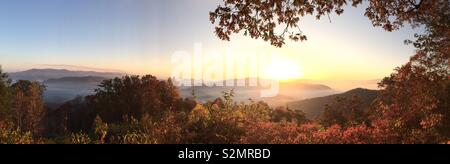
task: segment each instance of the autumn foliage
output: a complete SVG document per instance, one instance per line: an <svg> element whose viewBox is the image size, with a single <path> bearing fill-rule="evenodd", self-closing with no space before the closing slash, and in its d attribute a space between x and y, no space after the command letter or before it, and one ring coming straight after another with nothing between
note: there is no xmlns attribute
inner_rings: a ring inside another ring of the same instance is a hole
<svg viewBox="0 0 450 164"><path fill-rule="evenodd" d="M213 101L201 103L193 99L180 98L178 88L169 80L160 80L153 76L129 76L103 81L93 95L77 98L64 104L55 110L49 111L41 99L45 88L37 82L23 81L12 83L0 69L0 143L16 143L20 144L41 143L98 144L208 143L283 144L362 144L377 143L382 144L407 143L448 143L450 139L450 79L450 2L446 0L421 1L399 0L332 0L328 1L302 0L283 1L279 0L224 0L223 4L210 14L211 21L216 24L216 33L221 39L228 40L231 34L241 32L254 38L261 38L278 47L283 46L285 34L292 40L306 40L306 36L300 31L296 33L289 30L298 27L299 19L305 15L314 15L319 18L332 12L339 14L343 13L343 6L349 2L356 7L367 1L366 15L372 22L374 26L380 26L389 31L401 28L404 24L421 25L425 27L426 33L416 35L416 40L405 42L416 47L417 51L409 61L379 83L381 94L367 109L362 111L357 96L350 99L339 99L334 103L328 105L324 113L316 120L307 120L303 111L296 111L285 107L273 108L262 102L235 102L233 90L226 92L220 97ZM279 25L285 25L285 30L279 35L274 30Z"/></svg>
<svg viewBox="0 0 450 164"><path fill-rule="evenodd" d="M397 72L382 82L386 87L379 98L374 103L370 113L359 113L353 106L359 105L357 100L339 100L334 104L317 120L308 120L301 111L294 111L287 108L272 108L263 102L254 102L238 103L233 100L233 91L225 92L224 96L208 103L199 103L193 100L180 98L175 87L168 81L162 81L154 79L154 83L145 83L156 88L148 88L147 93L142 93L140 99L136 99L136 94L123 94L127 91L106 93L105 90L114 91L124 87L128 88L143 87L143 83L148 81L149 76L143 78L135 77L136 82L123 85L125 81L133 77L124 77L120 79L114 79L115 85L110 80L103 83L94 95L83 98L78 98L63 105L55 111L46 113L45 107L40 99L42 91L37 83L21 81L11 85L5 83L6 87L12 90L10 110L2 114L2 123L0 137L1 143L53 143L98 144L112 143L123 144L189 143L231 143L284 144L357 144L380 143L443 143L449 139L448 132L448 107L446 103L448 98L448 88L440 88L448 86L448 80L443 80L441 84L436 84L425 77L407 76L415 81L411 83L402 81L400 86L409 87L413 86L417 89L410 93L395 85L400 85L388 80L394 78L400 78ZM105 102L112 101L105 98L108 93L110 98L119 97L126 99L134 98L133 103L123 101L119 102L114 106L102 106ZM158 102L158 109L142 107L138 116L133 109L135 103L144 105L147 101ZM430 91L430 85L418 85L425 82L436 85L436 89ZM21 105L15 105L14 102L20 102ZM161 106L167 107L161 111Z"/></svg>

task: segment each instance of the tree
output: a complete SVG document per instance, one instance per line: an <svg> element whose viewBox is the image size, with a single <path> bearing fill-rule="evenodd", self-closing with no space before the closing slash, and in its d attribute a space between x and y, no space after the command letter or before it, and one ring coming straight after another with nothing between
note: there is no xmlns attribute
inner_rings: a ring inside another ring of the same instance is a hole
<svg viewBox="0 0 450 164"><path fill-rule="evenodd" d="M93 100L95 96L87 96L85 97L77 97L74 99L63 104L55 110L50 112L48 118L49 116L49 124L52 133L57 134L63 134L67 132L76 132L74 133L92 131L92 125L96 119L97 113L92 106L94 105Z"/></svg>
<svg viewBox="0 0 450 164"><path fill-rule="evenodd" d="M292 110L288 108L282 107L278 107L274 110L273 110L271 115L272 117L272 121L277 122L287 122L292 123L303 124L309 122L309 121L306 117L305 113L303 111L299 110Z"/></svg>
<svg viewBox="0 0 450 164"><path fill-rule="evenodd" d="M215 11L210 13L210 21L216 25L216 35L223 40L229 40L232 33L244 32L244 34L256 39L261 38L275 46L280 47L285 44L285 35L288 34L290 39L295 41L307 39L301 31L298 24L301 17L308 15L314 15L318 19L333 12L339 15L343 12L343 6L351 2L354 7L360 6L363 2L367 2L365 16L369 18L375 27L381 27L387 31L391 31L401 28L407 23L414 27L421 26L426 30L424 34L416 34L414 42L407 39L406 43L414 45L417 49L417 53L404 65L396 69L392 75L384 79L379 85L383 90L375 104L376 111L371 117L372 126L358 125L351 126L342 134L350 134L342 136L357 136L361 135L365 138L373 138L363 142L384 143L443 143L450 140L450 121L449 100L450 54L450 0L382 0L332 0L326 1L316 0L225 0L223 4L218 7ZM343 115L330 110L328 115L337 117ZM279 34L274 30L281 26L285 26ZM336 127L332 124L340 122L340 120L327 126ZM292 29L297 30L297 32L291 32ZM343 116L341 120L347 120Z"/></svg>
<svg viewBox="0 0 450 164"><path fill-rule="evenodd" d="M423 0L384 0L382 1L376 0L283 0L223 0L223 4L218 6L215 11L210 12L210 21L216 25L215 32L218 37L223 40L230 40L230 34L243 32L245 36L249 35L251 38L258 39L260 38L268 42L277 47L282 47L285 43L286 37L294 41L304 41L308 39L299 27L299 22L302 17L306 15L313 15L318 19L333 13L339 15L344 12L343 7L350 2L355 7L359 7L364 1L368 3L365 14L372 22L374 26L383 28L388 31L396 30L404 25L404 23L410 23L414 25L421 25L430 20L435 20L438 16L440 12L448 12L448 8L449 4L448 0L435 0L431 1ZM276 29L283 29L277 33Z"/></svg>
<svg viewBox="0 0 450 164"><path fill-rule="evenodd" d="M322 126L329 127L333 125L338 125L342 127L347 127L355 125L364 124L369 124L369 114L370 110L363 108L363 104L358 96L353 95L351 98L339 97L336 98L335 102L331 104L327 104L323 113L319 116L318 121Z"/></svg>
<svg viewBox="0 0 450 164"><path fill-rule="evenodd" d="M43 134L46 129L47 108L44 105L43 98L43 94L45 87L37 82L33 82L21 80L12 85L12 90L13 94L12 99L12 105L13 119L16 125L20 130L25 131L29 131L38 136Z"/></svg>
<svg viewBox="0 0 450 164"><path fill-rule="evenodd" d="M151 75L148 75L143 77L135 76L126 76L122 78L118 78L103 81L96 90L92 101L92 105L96 110L104 121L108 123L121 122L124 117L133 117L139 120L146 114L149 114L155 117L159 117L163 115L164 111L169 110L177 110L176 107L180 104L179 101L182 101L180 97L177 89L170 80L166 81L162 81Z"/></svg>
<svg viewBox="0 0 450 164"><path fill-rule="evenodd" d="M417 49L417 53L411 57L410 61L397 69L391 76L385 78L379 85L384 88L382 96L378 102L379 106L379 118L383 118L389 125L393 132L398 133L397 141L408 143L443 143L450 140L450 113L449 109L450 95L450 79L450 1L425 1L420 5L428 7L420 10L420 13L425 13L414 18L415 22L423 24L426 28L426 34L416 35L416 41L407 41L407 43L413 44ZM436 4L430 3L431 2L436 2Z"/></svg>
<svg viewBox="0 0 450 164"><path fill-rule="evenodd" d="M3 73L1 67L0 68L0 121L6 118L4 117L10 114L7 113L10 113L10 97L11 99L10 90L10 81L8 78L7 74Z"/></svg>
<svg viewBox="0 0 450 164"><path fill-rule="evenodd" d="M436 52L428 53L424 51L420 51L410 59L412 60L401 67L397 68L395 73L390 76L385 78L380 84L384 89L378 103L379 114L377 118L383 119L387 121L394 132L399 134L398 142L415 143L441 143L450 140L450 107L448 103L450 102L450 82L449 77L450 73L449 64L448 51L443 54Z"/></svg>

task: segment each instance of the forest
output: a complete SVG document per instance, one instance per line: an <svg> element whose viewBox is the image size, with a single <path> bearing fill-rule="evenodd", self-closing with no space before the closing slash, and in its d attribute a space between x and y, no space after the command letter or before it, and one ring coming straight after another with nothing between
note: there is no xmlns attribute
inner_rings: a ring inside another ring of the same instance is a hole
<svg viewBox="0 0 450 164"><path fill-rule="evenodd" d="M393 73L379 82L380 93L365 111L359 110L360 102L358 97L339 99L334 103L326 105L326 109L317 119L307 119L303 112L285 107L274 108L261 101L237 102L233 100L234 91L230 90L213 101L203 103L196 101L195 94L190 98L182 98L178 89L170 79L161 81L153 75L139 76L127 76L105 80L99 85L94 94L69 101L52 111L43 101L45 86L38 82L23 80L13 82L8 78L8 74L0 71L0 144L184 144L189 143L214 144L445 144L450 142L450 2L446 0L425 1L407 0L389 0L383 1L369 0L365 15L372 21L374 26L390 31L401 28L406 24L425 28L425 33L416 35L414 40L404 41L416 48L416 53L410 57L410 61L395 69ZM298 19L304 15L315 15L318 19L330 13L342 14L344 5L348 3L361 8L362 0L301 1L263 0L224 0L222 5L210 14L211 22L216 25L216 35L223 40L230 40L230 35L242 32L247 36L266 41L277 47L283 47L286 38L296 41L307 41L307 36L300 31L290 31L298 29ZM278 35L273 31L282 25L286 30Z"/></svg>

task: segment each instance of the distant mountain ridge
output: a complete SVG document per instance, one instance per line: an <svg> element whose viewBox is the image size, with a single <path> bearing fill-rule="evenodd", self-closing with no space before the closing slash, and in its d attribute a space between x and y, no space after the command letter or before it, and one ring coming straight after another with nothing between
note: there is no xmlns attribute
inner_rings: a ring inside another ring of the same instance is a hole
<svg viewBox="0 0 450 164"><path fill-rule="evenodd" d="M50 79L43 81L44 84L48 84L63 83L95 83L97 84L102 82L103 81L109 79L105 77L91 76L86 76L84 77L65 77L57 79Z"/></svg>
<svg viewBox="0 0 450 164"><path fill-rule="evenodd" d="M95 93L94 91L102 81L109 79L126 75L125 73L113 72L80 71L74 71L66 69L31 69L26 71L11 73L10 72L9 76L13 81L23 80L38 81L47 87L44 93L44 101L50 105L51 107L56 108L57 106L78 96L84 96Z"/></svg>
<svg viewBox="0 0 450 164"><path fill-rule="evenodd" d="M223 95L223 92L227 92L234 89L234 95L233 99L238 102L245 102L249 100L249 99L257 101L263 101L267 102L271 106L286 106L286 103L296 101L302 100L306 98L319 97L338 93L330 87L321 84L307 83L299 80L297 81L284 81L279 83L279 87L278 91L277 96L273 97L261 97L261 91L264 90L270 89L270 84L264 84L264 86L239 86L235 87L231 86L210 86L212 87L204 86L196 86L194 89L196 98L201 102L211 101ZM181 95L183 97L192 97L192 87L180 87ZM234 84L234 80L227 80L230 84Z"/></svg>
<svg viewBox="0 0 450 164"><path fill-rule="evenodd" d="M377 97L379 93L379 91L360 88L357 88L344 93L338 94L322 97L307 99L288 103L288 107L295 110L301 110L305 113L308 118L313 119L321 115L325 109L325 105L334 103L338 97L346 98L350 98L353 96L358 96L362 104L362 107L368 107Z"/></svg>
<svg viewBox="0 0 450 164"><path fill-rule="evenodd" d="M328 90L332 89L332 88L326 85L320 84L308 83L301 81L295 81L291 82L280 82L280 89L282 90L286 89L290 90L292 88L300 89L315 90Z"/></svg>
<svg viewBox="0 0 450 164"><path fill-rule="evenodd" d="M218 97L222 96L222 91L228 91L234 88L236 93L234 99L237 101L248 101L248 99L267 101L272 106L284 106L288 103L290 108L304 110L308 116L314 116L318 114L314 111L320 112L325 104L333 102L336 91L327 85L319 84L312 81L298 80L294 81L281 81L279 87L279 93L277 97L267 98L260 98L261 88L255 86L239 87L222 87L218 86L210 87L203 86L195 87L196 96L201 101L213 100ZM73 71L65 69L32 69L26 71L13 73L9 74L12 80L33 80L42 82L47 88L44 94L44 98L46 102L54 105L55 107L78 96L85 96L93 93L100 83L105 80L127 75L125 73L111 72L79 71ZM191 97L192 89L189 87L180 87L181 97ZM306 98L322 97L323 95L328 97L313 99ZM357 90L342 94L352 94ZM227 82L234 82L234 80L227 80ZM362 93L361 95L367 95ZM308 100L300 101L304 99Z"/></svg>
<svg viewBox="0 0 450 164"><path fill-rule="evenodd" d="M110 78L119 77L125 75L125 73L113 72L106 72L84 71L73 71L65 69L31 69L26 71L10 73L9 76L12 80L22 80L43 81L51 79L58 79L68 77L89 77L87 76L98 77Z"/></svg>

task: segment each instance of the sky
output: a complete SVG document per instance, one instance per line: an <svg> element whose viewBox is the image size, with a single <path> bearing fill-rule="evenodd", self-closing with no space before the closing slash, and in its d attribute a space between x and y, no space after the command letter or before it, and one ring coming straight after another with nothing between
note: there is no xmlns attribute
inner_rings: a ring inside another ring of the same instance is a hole
<svg viewBox="0 0 450 164"><path fill-rule="evenodd" d="M272 52L278 54L280 59L294 64L301 70L302 78L320 80L366 80L379 79L390 74L394 68L406 63L414 51L413 47L402 44L405 39L410 39L417 30L407 27L394 32L386 32L379 28L374 28L369 20L363 16L364 8L347 7L342 16L330 15L331 21L327 19L317 20L309 15L300 21L300 27L309 40L305 42L289 42L282 48L276 48L265 42L248 38L238 34L232 36L231 42L221 41L214 35L214 26L209 21L208 13L220 4L222 0L0 0L0 64L4 70L11 72L20 71L32 68L59 66L70 66L74 68L89 68L101 70L110 70L126 72L132 74L152 74L158 76L170 76L177 64L171 62L175 52L182 51L193 53L196 43L201 43L203 53L215 52L222 56L230 52L239 53Z"/></svg>

